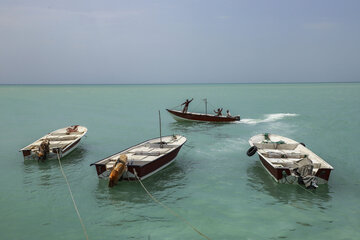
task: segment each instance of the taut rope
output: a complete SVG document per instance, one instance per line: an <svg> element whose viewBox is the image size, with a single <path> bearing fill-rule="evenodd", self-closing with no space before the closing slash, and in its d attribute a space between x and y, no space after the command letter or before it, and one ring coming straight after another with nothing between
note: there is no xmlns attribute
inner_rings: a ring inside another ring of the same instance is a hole
<svg viewBox="0 0 360 240"><path fill-rule="evenodd" d="M189 222L174 211L168 207L164 204L162 203L153 196L151 194L146 188L143 184L139 177L138 177L135 168L134 170L134 174L141 185L142 187L153 201L157 203L167 210L173 215L178 218L192 228L193 230L206 239L211 240L211 239L204 234L202 233L192 225Z"/></svg>
<svg viewBox="0 0 360 240"><path fill-rule="evenodd" d="M77 214L86 238L88 240L88 237L87 232L85 226L81 217L75 201L70 187L69 183L65 174L62 167L59 155L59 150L57 150L57 156L60 168L60 169L65 180L67 184L70 195L73 202L74 207Z"/></svg>

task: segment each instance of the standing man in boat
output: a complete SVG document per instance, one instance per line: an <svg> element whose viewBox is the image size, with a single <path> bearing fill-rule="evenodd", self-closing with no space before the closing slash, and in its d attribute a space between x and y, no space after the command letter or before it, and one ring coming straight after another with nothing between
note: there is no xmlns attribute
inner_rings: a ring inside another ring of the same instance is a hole
<svg viewBox="0 0 360 240"><path fill-rule="evenodd" d="M223 108L218 108L216 112L216 110L213 111L216 113L216 116L222 116L222 112Z"/></svg>
<svg viewBox="0 0 360 240"><path fill-rule="evenodd" d="M188 107L191 101L193 101L193 97L191 100L186 99L186 101L180 105L184 105L184 107L182 113L186 113L188 109Z"/></svg>

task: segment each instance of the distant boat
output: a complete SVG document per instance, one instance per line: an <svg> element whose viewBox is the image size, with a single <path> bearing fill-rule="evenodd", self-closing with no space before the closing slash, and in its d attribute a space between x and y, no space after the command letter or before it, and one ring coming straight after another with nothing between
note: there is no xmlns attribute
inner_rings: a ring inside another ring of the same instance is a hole
<svg viewBox="0 0 360 240"><path fill-rule="evenodd" d="M240 121L240 116L235 116L229 117L223 116L219 116L208 114L197 113L189 112L184 113L181 111L166 109L172 116L175 120L180 121L189 121L208 122L220 122L218 123L225 122L231 122Z"/></svg>
<svg viewBox="0 0 360 240"><path fill-rule="evenodd" d="M99 178L110 178L109 187L113 186L113 175L115 179L115 183L119 180L137 180L135 173L142 180L161 170L173 162L181 148L187 140L185 137L178 135L172 135L151 139L136 145L117 153L91 164L90 166L95 166ZM112 171L115 169L116 172Z"/></svg>
<svg viewBox="0 0 360 240"><path fill-rule="evenodd" d="M328 182L333 167L306 147L305 144L297 142L288 138L273 134L266 133L253 136L249 140L250 147L247 153L248 156L252 156L257 152L263 166L267 171L277 182L284 183L297 183L305 185L308 188L316 188L318 184L323 184Z"/></svg>
<svg viewBox="0 0 360 240"><path fill-rule="evenodd" d="M207 113L207 99L204 99L205 103L205 114L203 113L185 112L177 110L166 109L176 121L188 121L207 122L224 123L231 122L240 121L240 117L239 115L235 116L221 116L210 114Z"/></svg>
<svg viewBox="0 0 360 240"><path fill-rule="evenodd" d="M68 127L62 128L54 131L46 135L25 147L20 150L23 154L24 160L29 159L45 160L46 159L56 159L59 154L59 158L66 156L75 149L78 145L81 139L87 132L87 128L83 126L74 125Z"/></svg>

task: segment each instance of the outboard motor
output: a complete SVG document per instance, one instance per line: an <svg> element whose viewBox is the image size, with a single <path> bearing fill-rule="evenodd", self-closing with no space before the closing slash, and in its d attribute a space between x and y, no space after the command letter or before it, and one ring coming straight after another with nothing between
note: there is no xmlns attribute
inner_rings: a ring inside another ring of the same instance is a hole
<svg viewBox="0 0 360 240"><path fill-rule="evenodd" d="M49 149L50 144L49 140L46 139L42 141L39 147L38 154L39 161L40 160L46 160L49 153L50 147Z"/></svg>
<svg viewBox="0 0 360 240"><path fill-rule="evenodd" d="M310 159L305 158L301 161L307 161L306 164L303 165L298 168L294 169L296 173L298 176L298 183L301 184L305 185L306 188L315 189L318 187L317 182L317 180L313 173L313 165Z"/></svg>

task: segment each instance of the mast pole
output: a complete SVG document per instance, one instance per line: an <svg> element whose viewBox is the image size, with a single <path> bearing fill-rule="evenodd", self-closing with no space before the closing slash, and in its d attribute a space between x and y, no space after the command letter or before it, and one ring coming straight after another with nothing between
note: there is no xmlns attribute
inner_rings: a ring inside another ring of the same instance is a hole
<svg viewBox="0 0 360 240"><path fill-rule="evenodd" d="M159 113L159 121L160 135L160 147L162 144L162 140L161 127L161 119L160 110L158 111Z"/></svg>
<svg viewBox="0 0 360 240"><path fill-rule="evenodd" d="M205 103L205 112L207 115L207 98L204 99Z"/></svg>

